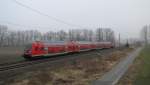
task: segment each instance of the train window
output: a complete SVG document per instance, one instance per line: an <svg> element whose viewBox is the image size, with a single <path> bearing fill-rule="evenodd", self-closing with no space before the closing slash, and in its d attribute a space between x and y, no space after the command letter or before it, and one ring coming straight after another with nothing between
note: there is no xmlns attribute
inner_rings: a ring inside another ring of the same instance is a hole
<svg viewBox="0 0 150 85"><path fill-rule="evenodd" d="M48 51L48 48L46 47L43 49L46 51Z"/></svg>
<svg viewBox="0 0 150 85"><path fill-rule="evenodd" d="M40 50L44 50L44 47L41 47Z"/></svg>

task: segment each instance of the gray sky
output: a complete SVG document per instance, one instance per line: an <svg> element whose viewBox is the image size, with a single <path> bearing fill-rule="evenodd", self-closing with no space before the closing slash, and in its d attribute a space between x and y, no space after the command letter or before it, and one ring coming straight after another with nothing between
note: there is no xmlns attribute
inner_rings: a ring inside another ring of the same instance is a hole
<svg viewBox="0 0 150 85"><path fill-rule="evenodd" d="M116 33L120 32L122 37L124 38L133 37L138 37L140 29L141 29L143 25L148 24L150 23L150 0L17 0L17 1L36 9L44 13L49 15L67 22L85 27L87 27L87 29L95 29L98 27L109 27L113 29ZM43 28L33 28L39 30L43 32L45 32L49 30L56 31L61 29L65 29L67 30L72 28L76 28L81 29L80 27L72 27L55 21L49 18L40 15L15 3L13 0L0 0L0 24L6 24L6 22L10 22L30 26L39 26ZM23 29L21 30L27 29L31 29L31 27L16 26L12 25L8 25L10 29L16 29L18 30Z"/></svg>

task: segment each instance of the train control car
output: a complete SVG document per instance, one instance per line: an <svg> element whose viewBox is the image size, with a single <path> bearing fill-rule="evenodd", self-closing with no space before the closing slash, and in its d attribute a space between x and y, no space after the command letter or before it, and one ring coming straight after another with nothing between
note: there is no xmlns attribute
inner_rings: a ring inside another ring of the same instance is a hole
<svg viewBox="0 0 150 85"><path fill-rule="evenodd" d="M24 58L28 59L35 58L39 58L39 57L41 58L45 56L49 56L58 55L69 53L74 52L86 51L94 49L112 48L113 46L111 42L89 42L77 41L79 42L75 41L36 41L26 46L23 56Z"/></svg>

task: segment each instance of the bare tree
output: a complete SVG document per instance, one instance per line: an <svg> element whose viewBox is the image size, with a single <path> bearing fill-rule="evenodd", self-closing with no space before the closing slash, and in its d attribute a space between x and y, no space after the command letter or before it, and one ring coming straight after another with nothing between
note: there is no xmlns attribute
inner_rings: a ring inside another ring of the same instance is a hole
<svg viewBox="0 0 150 85"><path fill-rule="evenodd" d="M98 28L96 31L96 40L99 41L103 41L103 29L102 28Z"/></svg>
<svg viewBox="0 0 150 85"><path fill-rule="evenodd" d="M63 41L67 39L67 33L65 31L61 30L57 32L57 33L59 40Z"/></svg>
<svg viewBox="0 0 150 85"><path fill-rule="evenodd" d="M6 38L7 32L7 28L8 30L7 26L4 25L0 25L0 46L3 46L5 42L4 42Z"/></svg>
<svg viewBox="0 0 150 85"><path fill-rule="evenodd" d="M114 42L115 38L114 36L114 32L109 28L98 28L95 33L91 30L87 29L71 29L67 32L63 30L62 30L55 32L51 31L44 33L42 33L36 30L31 30L17 31L13 31L8 29L7 26L1 25L0 26L0 46L23 46L27 44L33 42L31 41L41 40L46 41L44 40L49 41L53 41L58 40L63 41L67 40L82 41L91 41L95 40L100 42L101 41L107 41ZM146 34L148 33L145 33L145 29L144 32L143 30L144 34Z"/></svg>
<svg viewBox="0 0 150 85"><path fill-rule="evenodd" d="M109 28L98 28L96 31L96 40L99 41L106 41L113 42L114 44L115 38L114 31Z"/></svg>
<svg viewBox="0 0 150 85"><path fill-rule="evenodd" d="M142 29L141 32L141 36L142 40L146 43L144 44L148 44L148 29L150 29L146 24Z"/></svg>

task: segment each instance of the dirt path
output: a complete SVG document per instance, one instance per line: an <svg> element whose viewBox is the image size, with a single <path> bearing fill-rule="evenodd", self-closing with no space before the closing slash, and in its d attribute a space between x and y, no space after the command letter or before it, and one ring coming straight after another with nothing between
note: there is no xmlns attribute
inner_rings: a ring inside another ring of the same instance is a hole
<svg viewBox="0 0 150 85"><path fill-rule="evenodd" d="M110 71L103 76L100 80L94 81L93 85L115 85L118 81L123 75L127 70L132 63L133 61L138 55L142 48L138 48L138 49L131 53L127 55L128 56L123 59L121 59L123 60L119 62L118 65L117 65Z"/></svg>

